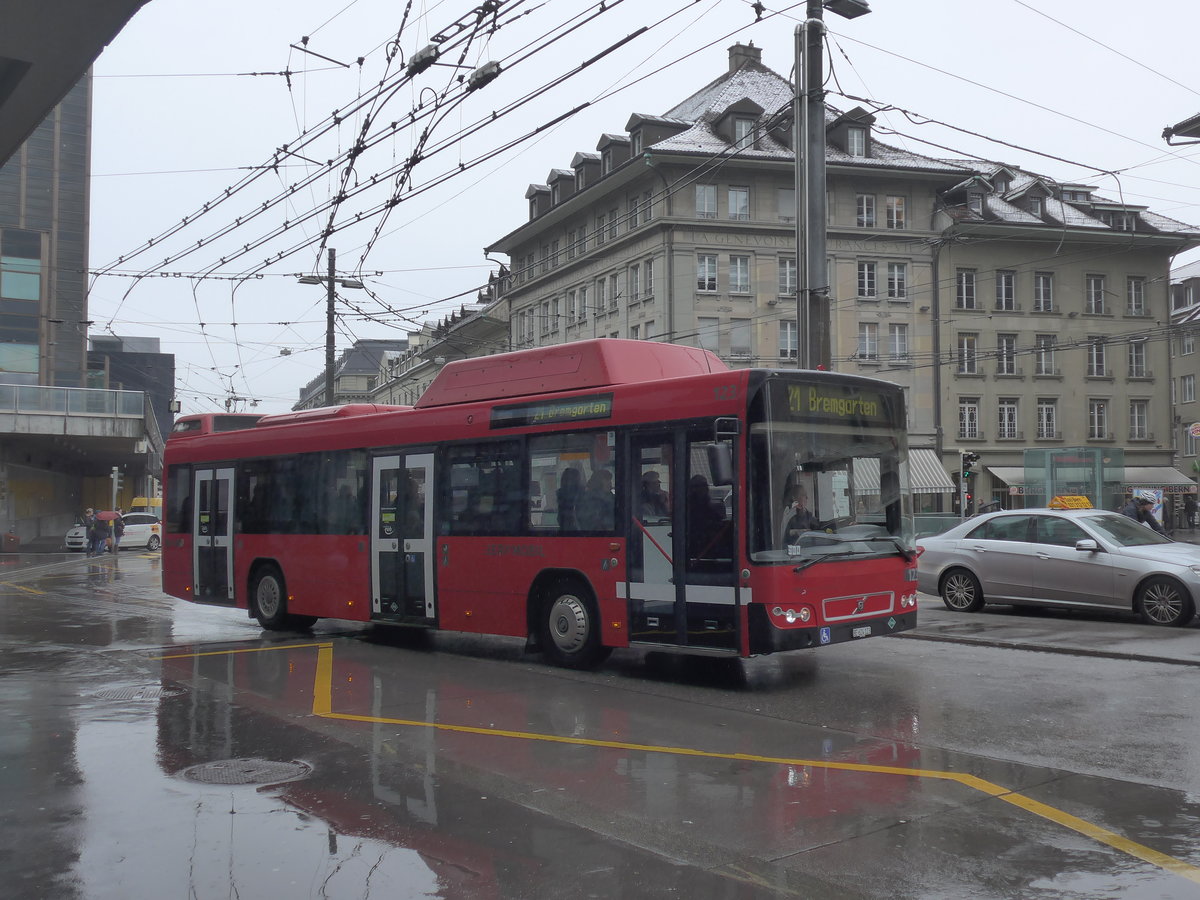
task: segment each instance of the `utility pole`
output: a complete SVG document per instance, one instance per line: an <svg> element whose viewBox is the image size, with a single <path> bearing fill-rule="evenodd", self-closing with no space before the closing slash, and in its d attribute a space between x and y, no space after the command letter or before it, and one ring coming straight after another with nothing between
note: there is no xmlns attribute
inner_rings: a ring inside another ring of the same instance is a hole
<svg viewBox="0 0 1200 900"><path fill-rule="evenodd" d="M823 8L852 19L870 12L868 3L863 0L807 0L806 20L795 28L795 60L796 84L793 108L793 144L795 155L795 190L797 201L797 335L798 364L802 368L831 368L831 328L829 298L830 291L826 250L827 227L825 106L823 84L823 45L824 35Z"/></svg>
<svg viewBox="0 0 1200 900"><path fill-rule="evenodd" d="M327 248L328 262L328 276L302 276L297 281L302 284L316 284L325 283L327 287L327 306L326 329L324 406L333 406L335 402L334 376L335 370L335 315L336 287L364 289L363 283L356 279L336 277L336 252L334 248Z"/></svg>

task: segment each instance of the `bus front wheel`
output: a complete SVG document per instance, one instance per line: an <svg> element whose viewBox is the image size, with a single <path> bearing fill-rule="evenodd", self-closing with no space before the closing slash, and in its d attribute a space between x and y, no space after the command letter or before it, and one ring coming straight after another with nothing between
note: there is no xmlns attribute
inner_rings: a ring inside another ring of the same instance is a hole
<svg viewBox="0 0 1200 900"><path fill-rule="evenodd" d="M578 669L592 668L601 663L610 653L612 649L601 645L599 620L594 601L575 581L560 581L547 593L540 615L540 643L543 651L553 664L564 667Z"/></svg>
<svg viewBox="0 0 1200 900"><path fill-rule="evenodd" d="M251 593L254 603L255 616L262 628L269 630L291 630L308 628L316 621L316 617L291 615L287 612L286 589L282 574L275 566L264 566L257 571L252 582Z"/></svg>

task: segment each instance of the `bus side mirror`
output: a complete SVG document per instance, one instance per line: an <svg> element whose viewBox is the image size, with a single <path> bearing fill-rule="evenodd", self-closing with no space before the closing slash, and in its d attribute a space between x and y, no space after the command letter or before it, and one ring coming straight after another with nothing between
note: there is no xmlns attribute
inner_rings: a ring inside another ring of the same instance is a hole
<svg viewBox="0 0 1200 900"><path fill-rule="evenodd" d="M731 448L728 443L715 443L707 445L707 456L712 485L732 485L734 481L734 475Z"/></svg>

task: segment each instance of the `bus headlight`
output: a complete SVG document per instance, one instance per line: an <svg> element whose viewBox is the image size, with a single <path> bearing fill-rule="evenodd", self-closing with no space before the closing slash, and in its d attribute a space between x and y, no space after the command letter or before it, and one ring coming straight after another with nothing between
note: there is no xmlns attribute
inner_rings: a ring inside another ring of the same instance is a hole
<svg viewBox="0 0 1200 900"><path fill-rule="evenodd" d="M772 614L783 619L789 624L794 624L798 621L805 624L811 621L813 614L812 609L806 606L802 606L798 609L792 608L784 609L781 607L777 606L772 609Z"/></svg>

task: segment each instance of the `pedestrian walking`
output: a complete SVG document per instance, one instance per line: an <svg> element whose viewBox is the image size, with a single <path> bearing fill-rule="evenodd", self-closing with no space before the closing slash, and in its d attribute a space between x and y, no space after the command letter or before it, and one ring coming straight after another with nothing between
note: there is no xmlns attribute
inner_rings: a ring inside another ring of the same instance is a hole
<svg viewBox="0 0 1200 900"><path fill-rule="evenodd" d="M124 531L123 510L119 507L116 508L116 517L111 521L112 531L112 548L114 555L118 553L120 541Z"/></svg>

